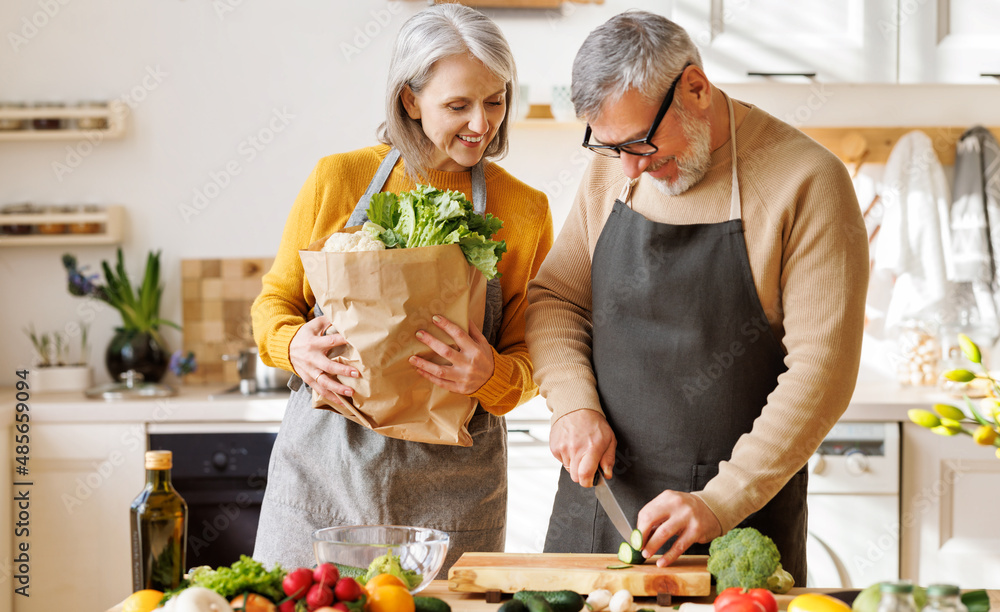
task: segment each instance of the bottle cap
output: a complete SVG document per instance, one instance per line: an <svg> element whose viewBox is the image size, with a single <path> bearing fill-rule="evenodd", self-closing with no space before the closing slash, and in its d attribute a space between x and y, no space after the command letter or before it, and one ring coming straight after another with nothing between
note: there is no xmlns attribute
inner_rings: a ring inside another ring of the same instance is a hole
<svg viewBox="0 0 1000 612"><path fill-rule="evenodd" d="M154 451L147 451L145 454L145 469L150 470L162 470L171 469L172 465L172 451L156 450Z"/></svg>
<svg viewBox="0 0 1000 612"><path fill-rule="evenodd" d="M960 591L959 586L944 584L932 584L927 587L927 596L950 596L959 595Z"/></svg>
<svg viewBox="0 0 1000 612"><path fill-rule="evenodd" d="M901 581L899 582L885 582L880 584L880 592L884 593L911 594L913 591L913 584L905 581Z"/></svg>

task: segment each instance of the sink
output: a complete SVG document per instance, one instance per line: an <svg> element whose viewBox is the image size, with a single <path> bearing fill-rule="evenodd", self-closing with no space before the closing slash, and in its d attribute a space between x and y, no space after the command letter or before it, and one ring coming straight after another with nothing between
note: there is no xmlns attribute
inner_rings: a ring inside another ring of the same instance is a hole
<svg viewBox="0 0 1000 612"><path fill-rule="evenodd" d="M223 399L235 399L239 398L252 399L287 399L290 395L291 391L287 387L283 387L276 389L258 389L251 392L241 392L241 386L237 385L228 389L212 394L208 396L210 400Z"/></svg>

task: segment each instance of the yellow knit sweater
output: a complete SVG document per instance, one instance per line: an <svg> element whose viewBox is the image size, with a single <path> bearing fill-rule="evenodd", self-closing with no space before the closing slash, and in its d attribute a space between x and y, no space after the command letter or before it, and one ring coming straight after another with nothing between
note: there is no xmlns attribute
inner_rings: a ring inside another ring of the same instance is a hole
<svg viewBox="0 0 1000 612"><path fill-rule="evenodd" d="M262 291L252 306L253 331L263 362L293 372L289 357L289 345L294 335L310 316L315 299L304 273L298 252L317 240L343 228L379 165L391 149L386 144L322 158L308 178L292 207L273 266L263 278ZM486 164L487 211L505 222L495 239L507 241L507 250L498 265L504 305L502 321L494 356L495 369L491 378L472 395L489 412L502 415L535 395L537 388L532 379L532 368L524 338L527 283L537 272L553 241L552 218L545 195L519 181L495 164ZM471 173L444 171L428 171L428 182L436 188L462 191L471 200ZM386 182L383 191L398 192L411 190L416 186L407 176L400 161Z"/></svg>
<svg viewBox="0 0 1000 612"><path fill-rule="evenodd" d="M786 366L751 432L739 440L729 461L721 463L718 475L699 493L727 531L762 506L799 470L846 408L853 392L859 364L868 273L867 236L851 180L842 162L796 129L753 107L737 130L737 153L742 212L751 271L757 292L771 327L787 352ZM529 289L527 338L541 391L553 413L553 421L572 411L586 409L602 412L591 363L591 263L594 249L614 202L626 181L619 160L595 156L585 175L575 203L552 250ZM731 146L728 140L712 153L712 166L702 181L680 196L664 196L644 175L633 191L631 207L651 221L675 224L718 223L728 220L731 189ZM648 376L671 375L649 364ZM651 427L669 427L668 422L650 423Z"/></svg>

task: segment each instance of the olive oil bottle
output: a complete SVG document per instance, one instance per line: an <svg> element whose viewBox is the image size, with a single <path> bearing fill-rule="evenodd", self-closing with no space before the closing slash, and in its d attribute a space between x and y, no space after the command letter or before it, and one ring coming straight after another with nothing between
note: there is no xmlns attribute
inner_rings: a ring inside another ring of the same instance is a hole
<svg viewBox="0 0 1000 612"><path fill-rule="evenodd" d="M184 500L173 488L171 482L172 455L171 451L146 451L145 456L146 484L144 488L131 504L131 532L133 591L148 589L164 591L178 587L185 571L188 509Z"/></svg>

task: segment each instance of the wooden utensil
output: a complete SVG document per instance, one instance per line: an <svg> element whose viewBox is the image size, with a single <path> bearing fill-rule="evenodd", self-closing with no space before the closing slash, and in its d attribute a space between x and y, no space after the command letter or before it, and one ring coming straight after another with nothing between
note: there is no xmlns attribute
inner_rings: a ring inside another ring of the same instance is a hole
<svg viewBox="0 0 1000 612"><path fill-rule="evenodd" d="M464 592L476 592L499 591L511 593L521 590L571 590L585 594L600 588L612 590L626 589L636 596L672 595L677 596L708 596L711 590L710 575L706 567L708 556L683 556L670 566L661 569L655 565L655 557L640 565L631 566L625 569L607 569L622 563L612 554L513 553L465 553L449 570L449 590Z"/></svg>

